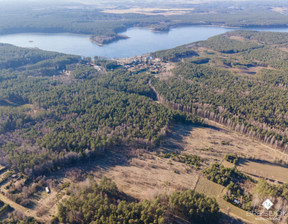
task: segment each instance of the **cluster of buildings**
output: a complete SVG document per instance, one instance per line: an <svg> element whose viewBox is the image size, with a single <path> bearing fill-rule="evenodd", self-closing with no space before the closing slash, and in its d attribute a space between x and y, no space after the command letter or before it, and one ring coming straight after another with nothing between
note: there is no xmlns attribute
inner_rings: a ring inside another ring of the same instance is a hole
<svg viewBox="0 0 288 224"><path fill-rule="evenodd" d="M149 70L150 72L155 74L167 71L171 65L168 63L163 62L160 58L155 58L151 56L137 56L130 58L118 59L117 62L119 65L123 66L132 72L137 72Z"/></svg>

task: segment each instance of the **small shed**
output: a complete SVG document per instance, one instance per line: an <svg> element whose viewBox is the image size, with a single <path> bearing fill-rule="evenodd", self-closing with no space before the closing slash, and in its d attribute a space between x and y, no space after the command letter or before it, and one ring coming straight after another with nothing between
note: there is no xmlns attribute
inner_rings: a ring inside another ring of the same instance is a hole
<svg viewBox="0 0 288 224"><path fill-rule="evenodd" d="M50 191L49 187L45 187L46 192L49 193L50 193Z"/></svg>
<svg viewBox="0 0 288 224"><path fill-rule="evenodd" d="M234 203L239 204L241 203L236 199L235 198Z"/></svg>

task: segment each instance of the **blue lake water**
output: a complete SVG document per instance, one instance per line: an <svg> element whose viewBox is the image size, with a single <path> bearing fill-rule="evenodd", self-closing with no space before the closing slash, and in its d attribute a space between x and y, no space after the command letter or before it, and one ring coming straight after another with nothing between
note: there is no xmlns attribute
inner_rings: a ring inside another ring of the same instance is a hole
<svg viewBox="0 0 288 224"><path fill-rule="evenodd" d="M131 57L159 50L172 48L181 45L197 41L204 40L210 37L224 33L235 29L232 29L219 27L199 26L191 26L187 27L183 27L171 29L169 32L152 32L148 29L140 28L132 28L121 34L129 36L131 38L118 41L101 47L93 43L89 39L90 35L66 34L68 33L60 34L26 33L4 35L0 35L0 43L7 43L23 47L36 47L40 49L84 56L89 57L100 56L110 58L118 58ZM255 29L253 30L288 32L288 29L277 28L273 29Z"/></svg>

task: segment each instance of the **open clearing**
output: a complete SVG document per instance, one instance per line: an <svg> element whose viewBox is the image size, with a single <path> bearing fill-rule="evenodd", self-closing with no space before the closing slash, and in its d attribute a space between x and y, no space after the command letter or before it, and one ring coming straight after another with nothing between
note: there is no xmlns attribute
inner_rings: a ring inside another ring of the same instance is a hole
<svg viewBox="0 0 288 224"><path fill-rule="evenodd" d="M117 184L118 188L124 192L138 199L154 199L158 195L165 192L169 194L176 190L194 189L195 186L198 179L199 173L190 168L190 169L184 164L155 156L145 152L141 158L132 158L126 166L115 166L107 170L101 169L99 178L102 176L106 176L113 179Z"/></svg>
<svg viewBox="0 0 288 224"><path fill-rule="evenodd" d="M273 163L281 160L287 163L288 161L288 155L281 152L267 145L261 143L246 136L230 130L224 126L212 121L204 120L211 126L207 127L189 125L175 124L161 144L158 150L166 152L177 151L179 152L184 151L189 154L196 155L206 159L207 165L210 165L217 161L220 163L226 154L233 154L235 153L242 157L257 159Z"/></svg>
<svg viewBox="0 0 288 224"><path fill-rule="evenodd" d="M271 181L275 181L279 182L286 183L288 182L288 177L287 173L288 169L288 166L286 166L270 163L266 161L256 160L256 161L240 159L239 163L237 164L237 168L241 171L254 176L259 177L267 178Z"/></svg>

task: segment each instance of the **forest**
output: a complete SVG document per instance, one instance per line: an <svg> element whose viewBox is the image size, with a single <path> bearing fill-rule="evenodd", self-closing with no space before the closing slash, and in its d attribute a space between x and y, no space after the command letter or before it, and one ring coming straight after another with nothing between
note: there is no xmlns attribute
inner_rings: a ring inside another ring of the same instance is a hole
<svg viewBox="0 0 288 224"><path fill-rule="evenodd" d="M59 221L62 223L89 223L93 222L98 223L139 223L143 224L154 223L164 224L169 223L174 223L174 219L181 217L192 222L197 221L203 223L213 223L217 222L217 217L219 209L218 205L215 199L209 198L202 194L189 190L181 192L174 192L171 196L164 195L160 196L153 201L145 200L141 202L138 202L128 197L117 189L117 186L109 179L103 177L99 184L94 183L83 189L75 189L72 196L58 207L58 216L54 218L53 223L58 223Z"/></svg>
<svg viewBox="0 0 288 224"><path fill-rule="evenodd" d="M283 150L287 149L287 92L286 76L288 53L285 51L287 43L287 34L281 34L268 32L264 32L246 31L237 31L210 38L206 41L199 42L191 46L187 45L186 48L198 52L199 56L194 56L178 64L174 71L175 76L167 80L163 81L153 78L152 84L160 97L163 103L175 109L191 112L200 116L208 118L224 124L239 132L243 133L279 148ZM207 59L204 63L197 62L197 57L203 58L204 54ZM199 48L207 48L205 52L200 53Z"/></svg>
<svg viewBox="0 0 288 224"><path fill-rule="evenodd" d="M143 74L137 76L120 67L116 69L108 69L107 73L97 71L83 59L77 56L62 55L57 53L18 48L10 45L0 45L1 56L7 51L11 53L1 60L6 62L5 67L1 71L0 93L1 105L0 109L1 119L0 124L2 164L7 165L16 171L31 175L39 175L52 170L59 165L64 166L104 152L115 145L139 145L150 148L157 144L167 128L173 122L203 123L201 119L196 116L183 112L172 110L160 104L153 102L154 93L148 85L149 76ZM70 71L69 76L66 71Z"/></svg>

